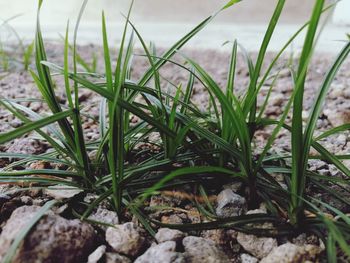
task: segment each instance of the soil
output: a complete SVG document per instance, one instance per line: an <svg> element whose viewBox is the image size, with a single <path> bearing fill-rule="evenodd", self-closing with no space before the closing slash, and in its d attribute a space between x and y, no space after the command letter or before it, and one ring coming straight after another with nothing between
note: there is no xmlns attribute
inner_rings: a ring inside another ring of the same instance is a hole
<svg viewBox="0 0 350 263"><path fill-rule="evenodd" d="M94 225L95 236L89 232L89 237L94 239L94 245L82 246L88 249L80 254L80 258L68 257L66 262L86 262L89 255L89 262L128 262L135 260L139 262L260 262L298 262L302 259L320 261L324 257L323 244L317 237L305 233L293 239L260 238L230 230L211 230L174 233L168 230L161 230L156 243L142 227L134 216L125 216L130 220L110 221L118 226L115 231ZM350 122L350 63L348 59L342 67L332 85L317 124L316 135L333 127ZM151 217L165 223L195 223L202 219L190 201L196 198L185 188L166 191L159 195L152 197L149 203ZM38 113L42 113L48 110L29 74L14 64L12 69L1 74L0 81L1 97L16 99L32 98L37 100L19 102ZM8 194L9 186L12 191L15 186L0 185L0 245L5 238L2 233L16 210L24 206L41 206L54 196L44 191L32 189ZM291 74L286 65L292 65L296 67L294 58L285 56L272 71L280 75L272 91L270 100L265 113L266 117L276 118L281 115L293 89ZM229 60L229 54L211 50L183 50L185 54L192 58L208 71L221 87L225 87ZM315 96L329 67L334 59L333 55L325 54L317 54L310 67L306 83L303 117L306 121ZM78 96L82 104L82 112L88 113L91 118L84 117L84 133L88 141L96 140L99 136L98 124L93 118L98 119L100 97L87 90L82 90ZM246 201L236 193L237 186L221 186L210 198L219 207L223 201L223 208L232 209L218 212L247 213ZM27 136L5 145L0 145L0 152L18 152L38 154L49 150L49 146ZM332 153L341 155L350 154L350 132L346 131L322 140L321 144ZM168 63L161 71L161 77L177 85L181 83L185 86L188 76L187 72ZM236 94L243 94L249 83L249 75L244 57L239 53L237 65ZM0 133L9 131L23 125L20 121L3 108L0 108ZM79 55L91 61L92 52L96 53L99 59L97 68L99 72L103 73L102 51L100 47L90 45L79 47ZM321 161L310 160L310 169L329 176L342 176L333 166ZM288 131L281 131L274 144L273 151L280 153L290 152L290 139ZM200 84L196 82L192 99L202 111L208 106L208 95ZM141 56L135 56L131 78L137 80L148 67L147 61ZM62 65L62 46L55 44L47 45L49 61ZM257 147L257 153L262 148L271 134L272 128L257 130L254 142ZM350 207L330 199L322 193L314 192L314 196L322 199L346 213L350 213ZM273 261L272 257L277 258L281 246L284 251L291 251L292 261ZM58 97L62 103L66 103L62 79L55 77ZM64 207L54 211L50 218L56 216L63 222L72 218L65 218ZM105 207L95 215L110 220L112 211ZM265 84L258 99L258 105L262 105L269 88ZM165 89L174 93L174 87L163 80ZM8 165L9 160L0 159L0 168ZM201 259L198 252L206 250L209 255ZM161 205L170 207L165 210L155 211L156 207ZM248 213L264 212L264 205L257 211L249 211ZM271 61L275 54L269 53L266 61ZM350 169L350 159L342 162ZM48 257L45 262L60 262ZM115 238L127 235L126 241ZM173 59L181 61L182 57L178 55ZM132 239L132 248L128 247L128 241ZM24 262L19 255L17 262ZM46 165L39 162L31 165ZM28 248L22 247L24 254ZM45 220L38 223L44 224ZM255 60L256 54L252 54ZM289 116L286 122L290 122ZM253 249L249 244L253 244ZM197 248L197 252L192 248ZM50 246L49 242L45 245Z"/></svg>

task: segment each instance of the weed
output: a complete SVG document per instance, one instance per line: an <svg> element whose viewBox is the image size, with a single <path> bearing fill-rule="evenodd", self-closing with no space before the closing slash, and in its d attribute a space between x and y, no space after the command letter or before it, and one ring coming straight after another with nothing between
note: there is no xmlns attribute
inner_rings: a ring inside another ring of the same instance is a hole
<svg viewBox="0 0 350 263"><path fill-rule="evenodd" d="M155 234L150 223L186 230L229 228L257 235L278 236L290 236L305 231L316 233L325 241L330 261L335 261L333 248L337 245L350 255L348 243L350 236L349 220L346 215L325 203L317 202L339 216L333 220L325 216L323 212L314 205L315 201L305 190L309 184L348 205L348 200L332 190L329 184L347 184L347 180L340 178L329 178L308 170L311 146L320 154L312 158L325 160L336 166L344 175L349 176L350 171L340 160L348 156L334 156L317 141L349 128L349 123L336 127L314 138L316 123L328 90L333 79L350 52L350 42L346 44L335 60L319 89L307 125L303 127L302 114L305 81L316 41L320 16L334 5L324 7L324 0L315 1L315 6L309 22L305 23L286 43L268 66L266 71L262 72L268 47L286 1L279 0L268 26L255 63L236 39L232 44L232 49L228 70L228 79L226 87L222 87L196 62L179 51L184 45L213 19L221 11L239 2L231 0L218 12L207 18L160 56L158 55L154 44L147 45L130 18L133 2L128 13L114 69L107 34L107 26L104 13L102 19L104 74L96 74L96 60L89 66L77 53L78 27L88 0L84 0L75 27L72 46L68 40L68 24L64 38L64 62L62 67L47 61L45 46L40 28L39 13L43 1L39 1L36 35L34 44L36 71L30 71L35 82L51 112L51 116L41 116L13 100L1 99L0 104L25 123L22 127L0 135L0 144L34 131L52 146L51 152L35 156L2 153L0 157L17 158L21 159L0 171L0 182L10 182L25 181L38 183L42 187L60 184L74 187L99 195L96 200L80 209L72 206L72 214L84 219L104 200L108 200L111 206L123 217L123 209L130 209L150 233ZM198 188L206 205L196 203L197 209L210 221L206 223L175 225L163 224L147 217L142 209L143 202L158 190L190 183ZM272 70L286 49L305 28L307 32L297 71L291 70L294 83L294 89L282 115L277 119L264 118L264 112L272 89L280 73L271 74ZM264 201L270 213L238 216L231 218L218 218L207 195L205 185L213 181L220 182L224 180L243 181L250 208L256 207ZM89 89L101 96L99 122L100 138L92 142L84 140L83 113L78 99L81 88ZM163 89L159 70L167 63L171 63L187 71L189 77L186 87L175 85L175 95L171 95ZM239 47L247 62L250 80L244 96L235 95L236 62ZM150 66L138 81L132 80L131 69L135 36L139 40ZM282 127L291 132L292 153L288 156L268 155L273 143ZM51 169L15 171L10 169L15 165L39 159L64 164L69 168L61 171ZM208 113L201 112L190 101L195 80L204 86L209 95L211 106ZM159 135L159 153L150 154L137 163L134 157L139 145L143 141L153 144L149 137L153 132ZM272 133L259 155L255 156L252 142L257 130L270 125L274 126ZM57 99L51 75L52 71L63 76L68 105L61 105ZM257 101L261 88L269 78L273 81L262 107L258 110ZM251 223L271 222L275 226L270 229L262 229ZM274 173L283 174L287 189L283 188L275 178ZM27 47L24 59L27 69L33 47ZM182 64L171 59L178 52L187 62ZM133 114L141 121L132 127L128 122ZM285 121L293 105L293 114L291 126ZM77 72L77 64L82 65L86 72ZM292 159L292 166L286 165L284 159ZM88 154L96 151L94 159ZM329 232L329 237L324 236L325 231ZM73 53L71 62L69 53ZM135 98L142 98L141 102Z"/></svg>

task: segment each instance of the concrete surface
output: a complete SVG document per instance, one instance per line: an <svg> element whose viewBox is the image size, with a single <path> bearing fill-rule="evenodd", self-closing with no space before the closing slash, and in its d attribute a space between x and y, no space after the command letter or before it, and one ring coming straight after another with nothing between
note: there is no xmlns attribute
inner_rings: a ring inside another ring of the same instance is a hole
<svg viewBox="0 0 350 263"><path fill-rule="evenodd" d="M227 0L141 0L136 0L132 16L132 20L146 41L153 41L159 46L165 47L172 44L202 20L223 5ZM186 45L197 48L220 48L223 42L237 38L250 52L258 50L267 25L277 0L243 0L242 2L219 14L214 21ZM90 0L84 14L79 33L79 44L91 43L101 44L101 11L105 9L111 43L120 41L123 19L121 13L126 13L131 0ZM59 34L63 34L68 18L73 25L82 2L78 0L45 0L41 15L41 21L44 37L52 39L59 39ZM287 2L269 49L273 51L278 50L307 19L312 9L314 1L295 0ZM36 0L0 0L0 18L8 18L16 14L24 14L10 21L11 25L15 28L20 36L28 40L34 37ZM341 48L346 37L346 33L350 33L349 27L328 23L320 38L318 50L324 52L336 52ZM299 50L304 40L300 36L293 45L294 50ZM328 13L330 22L332 13ZM342 0L349 4L350 0Z"/></svg>

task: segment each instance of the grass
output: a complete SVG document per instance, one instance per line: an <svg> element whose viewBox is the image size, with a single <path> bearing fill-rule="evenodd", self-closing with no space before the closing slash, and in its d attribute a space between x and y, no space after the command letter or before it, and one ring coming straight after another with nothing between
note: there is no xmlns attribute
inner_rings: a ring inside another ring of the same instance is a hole
<svg viewBox="0 0 350 263"><path fill-rule="evenodd" d="M323 0L317 1L309 20L290 38L263 71L263 66L268 62L265 58L268 47L284 7L285 0L279 0L273 13L255 62L236 39L232 43L232 50L228 67L227 86L221 87L197 62L182 54L181 48L221 12L240 1L229 1L225 6L202 22L161 55L157 54L154 43L148 46L131 20L132 3L128 12L117 57L113 59L107 32L107 22L102 12L102 26L104 74L96 74L96 58L89 64L77 53L78 27L88 0L84 0L74 29L73 44L69 43L69 23L64 38L64 65L56 65L47 61L46 51L40 27L39 13L43 1L39 1L36 34L33 46L28 46L24 56L25 69L29 68L31 54L35 49L35 69L29 70L51 113L43 115L34 112L14 100L2 98L0 104L25 124L16 129L0 135L0 145L32 132L51 145L51 152L35 156L16 154L0 153L1 158L16 158L17 160L0 171L0 183L11 183L25 181L37 184L41 187L65 185L81 189L86 193L94 193L99 196L96 200L79 208L73 205L70 210L72 214L85 220L101 201L107 200L112 208L122 217L127 208L135 215L150 233L154 234L153 224L186 230L228 228L263 236L292 236L302 232L314 233L325 241L329 262L336 262L335 247L339 247L350 257L349 243L350 238L349 217L340 211L321 201L315 199L305 190L310 186L346 204L350 201L333 190L331 186L341 186L349 184L346 179L321 175L308 170L309 158L322 160L334 165L345 177L350 176L349 168L340 161L350 157L333 155L319 143L320 140L349 129L349 123L333 128L315 137L316 124L329 88L338 71L350 52L350 41L346 42L343 49L334 60L318 91L306 125L302 121L303 100L307 75L317 38L321 15L335 5L326 6ZM160 190L179 186L191 183L206 202L193 204L209 222L203 223L175 225L164 224L147 217L143 205L148 198ZM272 70L293 41L303 30L307 30L297 69L290 68L294 83L293 91L279 119L265 119L264 114L272 88L280 76ZM257 208L263 201L267 206L268 214L245 215L229 218L218 218L207 195L212 183L220 184L226 181L241 181L246 188L245 196L251 209ZM101 97L99 121L100 138L93 142L84 140L83 123L85 116L78 99L80 89L91 90ZM160 69L169 62L189 73L186 86L174 84L174 95L164 90ZM238 96L235 91L236 67L239 48L247 63L250 80L244 95ZM134 80L131 72L134 42L138 39L150 66L138 80ZM269 154L276 137L281 129L287 129L291 134L292 152L286 156ZM204 87L210 98L210 106L207 112L201 111L190 101L195 81ZM43 169L18 171L12 168L26 162L33 162L39 159L67 166L66 170ZM254 153L254 140L256 131L267 126L274 126L272 133L258 157ZM53 72L63 77L68 105L61 105L57 99L54 81L51 76ZM139 151L139 144L145 141L159 148L159 153L147 153L139 162L134 161L145 152ZM263 86L272 79L272 84L261 109L257 108L257 99ZM261 230L250 223L273 222L275 227ZM277 173L283 175L287 189L283 188L273 176ZM171 59L176 54L181 54L186 62L182 64ZM130 116L137 116L140 120L135 126L130 125ZM324 208L334 214L332 220L323 213ZM149 140L151 134L158 134L160 141ZM293 113L291 126L286 121L289 113ZM317 156L310 156L311 146L318 152ZM93 151L97 154L92 159L89 153ZM86 71L78 72L78 64ZM291 165L287 165L285 160L291 160ZM80 202L74 199L69 203Z"/></svg>
<svg viewBox="0 0 350 263"><path fill-rule="evenodd" d="M11 26L11 21L16 19L20 15L17 15L4 20L0 23L0 30L3 32L0 35L0 68L5 72L10 70L14 70L18 69L19 65L23 65L24 70L28 70L32 62L33 55L34 43L27 43L20 37L15 28ZM10 48L7 42L9 42L15 47ZM17 58L20 57L20 59Z"/></svg>

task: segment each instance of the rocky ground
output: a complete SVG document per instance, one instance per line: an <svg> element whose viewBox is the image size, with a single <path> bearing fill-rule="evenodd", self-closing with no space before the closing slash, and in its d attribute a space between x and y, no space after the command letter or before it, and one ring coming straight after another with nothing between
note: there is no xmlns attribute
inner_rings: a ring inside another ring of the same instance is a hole
<svg viewBox="0 0 350 263"><path fill-rule="evenodd" d="M101 205L88 219L105 222L115 227L102 227L75 219L67 215L65 206L53 209L42 218L30 232L16 254L15 262L178 262L290 262L321 261L325 257L324 244L316 236L303 234L291 239L258 237L231 230L212 230L184 232L163 228L158 229L155 238L151 237L134 216L128 216L122 220L105 205ZM36 189L21 191L14 191L14 186L0 185L0 262L23 225L27 224L45 202L54 198L59 199L66 197L60 191ZM350 121L350 62L348 59L333 83L321 115L317 123L317 133ZM152 217L164 223L194 223L201 220L197 210L190 203L186 197L165 192L161 195L153 196L149 203ZM266 211L263 203L259 209L247 211L246 199L239 195L237 185L226 185L219 189L213 199L217 215L223 217L244 214L262 213ZM2 74L0 81L1 96L7 98L41 98L29 74L18 69ZM266 116L275 118L281 114L292 90L292 81L289 71L283 68L294 61L286 57L279 63L274 72L281 70L266 111ZM228 54L210 50L184 51L212 74L214 79L223 87L225 86L229 58ZM326 54L319 54L313 62L307 79L304 116L306 120L316 92L333 58ZM80 93L79 99L83 106L83 111L93 117L84 122L85 135L87 140L99 139L98 123L93 119L98 117L98 105L100 98L91 92L85 90ZM48 145L33 138L25 137L5 145L0 145L0 151L18 153L40 154L48 150ZM333 153L340 154L350 154L350 139L349 132L344 132L321 141L323 145ZM249 81L247 67L242 56L238 57L236 87L237 94L242 94ZM185 83L189 73L167 64L161 72L162 76L176 84ZM0 107L0 133L19 127L22 123ZM325 175L335 176L340 175L333 166L319 161L312 161L309 169L316 170ZM208 97L203 88L197 82L192 99L203 110L208 104ZM280 153L290 150L290 140L287 132L280 132L273 148ZM48 53L51 61L62 64L62 47L50 44ZM143 58L136 56L133 71L133 78L137 79L148 66ZM257 131L255 142L258 148L262 147L271 133L271 128ZM96 52L98 57L102 57L100 48L92 46L80 47L80 54L88 59L92 52ZM38 100L22 103L39 113L47 109L43 102ZM62 103L66 102L61 80L56 77L57 93ZM269 87L265 85L257 102L261 105ZM0 160L0 168L8 165L8 160ZM102 72L103 62L101 58L98 62L98 69ZM349 212L349 207L338 204L344 212ZM156 210L160 206L167 206L167 210ZM87 196L85 201L94 200L94 196ZM273 54L268 54L268 60L272 60ZM349 159L344 164L350 168ZM323 193L314 194L321 197Z"/></svg>

